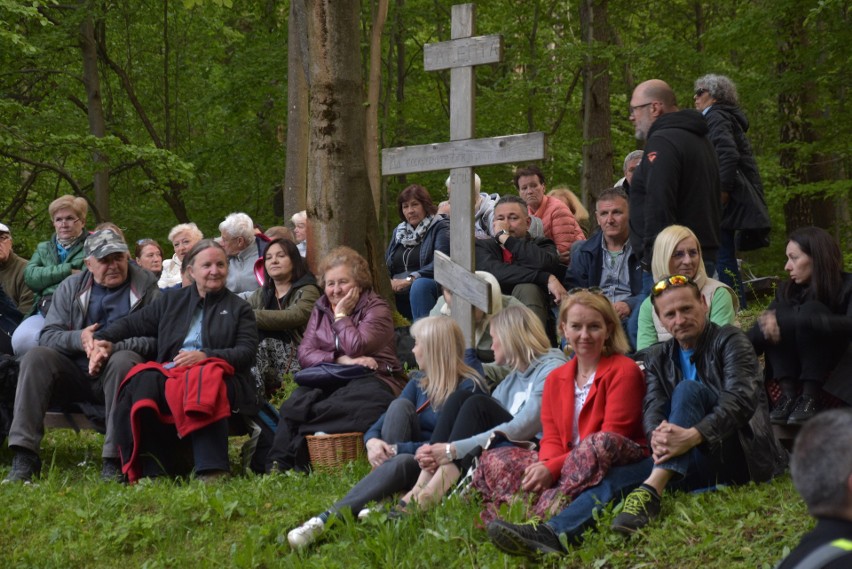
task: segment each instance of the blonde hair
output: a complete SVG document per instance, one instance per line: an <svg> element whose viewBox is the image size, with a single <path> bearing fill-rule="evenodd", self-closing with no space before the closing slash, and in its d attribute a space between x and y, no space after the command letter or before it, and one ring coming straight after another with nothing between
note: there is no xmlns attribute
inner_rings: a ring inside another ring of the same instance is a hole
<svg viewBox="0 0 852 569"><path fill-rule="evenodd" d="M412 336L422 349L424 375L419 381L433 408L438 411L462 380L469 377L482 386L483 380L479 373L463 362L465 345L461 330L452 318L445 316L428 316L415 321L410 330Z"/></svg>
<svg viewBox="0 0 852 569"><path fill-rule="evenodd" d="M703 256L700 243L695 234L687 227L680 225L671 225L662 230L657 236L654 243L651 266L654 282L658 281L672 273L669 268L672 255L678 244L685 239L690 238L695 240L699 256L697 264L697 272L693 279L701 289L706 282L707 276L703 261Z"/></svg>
<svg viewBox="0 0 852 569"><path fill-rule="evenodd" d="M85 227L88 208L88 202L83 198L70 195L64 195L57 198L50 203L48 209L49 215L52 221L56 212L62 209L70 209L82 222Z"/></svg>
<svg viewBox="0 0 852 569"><path fill-rule="evenodd" d="M194 242L198 242L204 238L203 234L195 222L190 222L188 223L178 224L171 229L168 234L168 239L171 243L178 234L186 232L190 235Z"/></svg>
<svg viewBox="0 0 852 569"><path fill-rule="evenodd" d="M550 344L540 319L527 307L518 305L505 308L491 319L491 335L497 338L502 345L506 363L514 369L526 369L532 362L550 349Z"/></svg>
<svg viewBox="0 0 852 569"><path fill-rule="evenodd" d="M589 221L590 216L588 211L584 206L581 201L568 187L560 186L548 192L547 195L558 199L567 205L578 222L582 224Z"/></svg>
<svg viewBox="0 0 852 569"><path fill-rule="evenodd" d="M560 324L564 325L567 319L567 313L574 305L581 305L598 312L602 317L607 328L608 334L604 342L602 354L608 356L615 354L624 354L630 351L629 343L618 316L610 300L602 294L598 294L583 290L567 296L560 306L558 319Z"/></svg>
<svg viewBox="0 0 852 569"><path fill-rule="evenodd" d="M344 246L339 246L328 252L321 260L318 269L318 283L321 289L325 287L325 273L329 270L338 266L344 265L348 267L351 273L351 276L356 285L363 290L368 290L372 289L372 284L371 275L368 263L360 254L350 247Z"/></svg>

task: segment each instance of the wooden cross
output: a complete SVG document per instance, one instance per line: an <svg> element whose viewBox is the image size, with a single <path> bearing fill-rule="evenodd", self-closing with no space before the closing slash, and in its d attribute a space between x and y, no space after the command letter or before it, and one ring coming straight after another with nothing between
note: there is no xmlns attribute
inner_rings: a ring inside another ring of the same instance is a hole
<svg viewBox="0 0 852 569"><path fill-rule="evenodd" d="M491 289L485 281L475 276L474 241L474 205L476 200L473 176L473 167L537 160L545 158L545 135L541 132L474 140L475 113L474 100L475 95L474 66L499 62L503 55L502 37L498 35L474 37L475 7L472 3L452 6L451 41L424 45L424 67L426 71L451 69L450 100L450 142L386 149L382 153L382 172L384 176L450 169L451 215L451 256L435 251L435 275L438 282L453 292L452 316L459 324L469 346L474 346L474 306L489 312Z"/></svg>

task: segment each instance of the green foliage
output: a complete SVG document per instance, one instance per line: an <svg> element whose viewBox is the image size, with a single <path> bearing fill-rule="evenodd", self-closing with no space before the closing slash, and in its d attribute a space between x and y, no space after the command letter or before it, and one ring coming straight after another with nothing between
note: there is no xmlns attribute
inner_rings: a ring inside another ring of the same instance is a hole
<svg viewBox="0 0 852 569"><path fill-rule="evenodd" d="M0 565L7 567L180 567L434 567L501 567L522 565L524 560L503 555L491 544L478 522L479 507L475 500L453 497L432 511L413 514L394 523L382 515L372 516L363 522L333 520L321 541L303 552L292 552L285 539L288 531L329 506L370 470L365 461L352 463L332 473L305 475L242 476L208 486L194 480L149 479L131 487L99 481L100 435L50 430L44 444L47 474L34 485L0 484L0 499L6 507L0 522ZM770 483L697 494L666 494L661 521L627 541L607 530L587 530L583 546L572 548L568 557L543 557L542 567L672 568L697 567L734 569L772 567L813 524L787 476ZM504 511L509 521L521 521L523 508L519 504ZM600 514L600 527L607 528L613 517L613 507ZM232 445L234 465L238 456L236 440ZM10 454L5 448L0 455L7 464Z"/></svg>

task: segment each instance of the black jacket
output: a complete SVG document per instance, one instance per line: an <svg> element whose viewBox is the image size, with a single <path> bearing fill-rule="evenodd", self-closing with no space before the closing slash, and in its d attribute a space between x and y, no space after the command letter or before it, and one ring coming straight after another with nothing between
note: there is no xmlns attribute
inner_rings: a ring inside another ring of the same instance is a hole
<svg viewBox="0 0 852 569"><path fill-rule="evenodd" d="M565 271L560 264L555 242L547 238L533 238L528 236L522 239L509 236L504 245L514 256L511 264L504 263L501 246L493 239L478 239L475 243L476 269L491 273L498 281L504 294L511 294L513 287L519 284L536 284L545 288L551 274L561 281Z"/></svg>
<svg viewBox="0 0 852 569"><path fill-rule="evenodd" d="M721 327L709 321L697 344L694 357L698 379L718 395L718 402L714 409L695 426L710 449L715 448L731 437L737 436L745 455L750 479L757 482L765 481L782 472L786 466L787 455L774 436L769 420L767 399L760 365L750 342L741 330L731 325ZM666 411L676 384L683 381L675 339L649 347L645 360L647 390L644 402L644 428L650 441L652 432L669 415Z"/></svg>
<svg viewBox="0 0 852 569"><path fill-rule="evenodd" d="M248 415L255 414L259 406L253 377L249 370L255 362L258 343L258 334L254 314L249 304L226 289L200 297L196 286L189 286L162 296L154 303L115 322L105 329L96 332L95 337L115 342L124 338L138 336L157 336L157 361L163 363L172 361L183 345L195 311L200 304L203 308L202 335L203 352L209 357L218 357L230 363L236 370L228 389L233 412Z"/></svg>
<svg viewBox="0 0 852 569"><path fill-rule="evenodd" d="M633 177L629 196L631 244L645 267L650 268L654 241L660 231L670 225L679 224L689 227L698 237L705 260L715 261L719 244L721 217L721 196L718 162L715 149L707 137L708 127L702 114L692 108L662 115L654 122L649 130L642 160Z"/></svg>

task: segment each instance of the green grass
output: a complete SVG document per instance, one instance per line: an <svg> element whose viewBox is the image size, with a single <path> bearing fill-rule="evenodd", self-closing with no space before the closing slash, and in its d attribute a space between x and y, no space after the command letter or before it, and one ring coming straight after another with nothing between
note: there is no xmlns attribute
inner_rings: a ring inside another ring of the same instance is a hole
<svg viewBox="0 0 852 569"><path fill-rule="evenodd" d="M515 567L530 563L500 554L477 525L477 503L454 498L434 510L392 523L380 518L360 523L349 521L332 524L325 539L301 554L290 551L285 533L340 497L369 470L366 462L356 462L333 473L267 477L239 476L210 487L193 480L158 480L127 486L99 481L99 434L50 431L44 441L45 474L36 485L0 485L0 567L320 567L324 568L397 567ZM665 496L662 520L641 535L626 540L608 531L588 532L584 545L565 558L544 558L544 567L681 568L704 567L771 568L812 524L787 476L770 483L695 495L676 494ZM0 451L0 476L8 470L9 450ZM601 525L607 528L612 512L602 515ZM518 521L519 510L508 512L511 521ZM237 463L236 440L232 459Z"/></svg>

